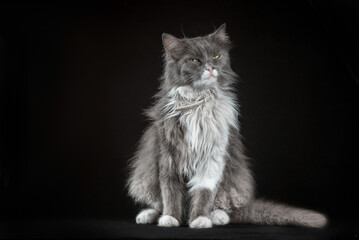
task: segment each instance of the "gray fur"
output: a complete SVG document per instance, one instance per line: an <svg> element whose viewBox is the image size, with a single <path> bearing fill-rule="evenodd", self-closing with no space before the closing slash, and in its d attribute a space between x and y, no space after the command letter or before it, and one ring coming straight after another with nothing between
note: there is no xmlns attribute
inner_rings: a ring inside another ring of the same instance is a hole
<svg viewBox="0 0 359 240"><path fill-rule="evenodd" d="M178 39L168 34L163 34L162 38L165 51L164 57L165 67L159 92L155 95L156 101L146 112L151 122L141 139L137 152L130 162L130 173L127 185L129 194L135 201L148 207L137 216L136 223L154 223L158 222L159 226L177 226L187 220L191 228L206 228L216 224L227 224L229 214L231 222L260 224L295 225L313 227L324 227L327 221L324 215L312 211L254 199L254 182L250 168L250 160L246 155L241 139L238 119L239 109L233 85L237 76L230 67L229 50L231 46L223 24L217 31L209 35L202 37Z"/></svg>
<svg viewBox="0 0 359 240"><path fill-rule="evenodd" d="M251 223L263 225L296 225L306 227L314 227L319 228L325 226L327 220L325 216L319 213L309 210L291 207L284 204L280 204L264 200L256 199L245 206L234 210L231 215L231 221L234 223Z"/></svg>
<svg viewBox="0 0 359 240"><path fill-rule="evenodd" d="M194 191L191 195L191 202L190 211L189 222L191 222L200 216L209 216L210 213L213 208L214 194L214 192L207 189L199 189Z"/></svg>

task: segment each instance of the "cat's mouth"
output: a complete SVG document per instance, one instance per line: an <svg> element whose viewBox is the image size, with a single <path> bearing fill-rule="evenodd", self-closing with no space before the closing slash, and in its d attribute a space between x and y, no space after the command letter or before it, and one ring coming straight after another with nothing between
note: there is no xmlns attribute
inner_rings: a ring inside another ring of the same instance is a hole
<svg viewBox="0 0 359 240"><path fill-rule="evenodd" d="M218 71L216 69L212 69L208 70L207 69L203 72L202 76L202 80L216 80L218 76Z"/></svg>
<svg viewBox="0 0 359 240"><path fill-rule="evenodd" d="M199 87L211 86L217 82L218 75L218 71L215 69L214 69L211 71L205 70L202 74L200 78L196 81L194 82L194 86Z"/></svg>

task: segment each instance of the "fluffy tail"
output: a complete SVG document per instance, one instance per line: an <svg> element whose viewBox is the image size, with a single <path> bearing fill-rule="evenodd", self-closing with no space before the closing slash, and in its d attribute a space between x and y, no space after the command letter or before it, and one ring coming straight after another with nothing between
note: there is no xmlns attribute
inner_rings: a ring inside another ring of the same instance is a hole
<svg viewBox="0 0 359 240"><path fill-rule="evenodd" d="M247 205L232 212L231 222L238 223L250 223L262 225L291 225L307 227L319 228L324 227L327 223L327 219L325 215L318 213L314 211L303 209L293 207L282 204L261 200L254 200Z"/></svg>

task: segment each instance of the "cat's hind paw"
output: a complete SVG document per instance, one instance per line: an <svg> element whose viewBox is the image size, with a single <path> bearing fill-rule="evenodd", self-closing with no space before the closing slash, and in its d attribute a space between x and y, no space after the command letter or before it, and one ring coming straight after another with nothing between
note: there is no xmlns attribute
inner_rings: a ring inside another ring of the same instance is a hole
<svg viewBox="0 0 359 240"><path fill-rule="evenodd" d="M213 211L210 214L210 218L214 226L215 225L225 225L229 223L230 221L230 219L228 215L225 211L218 209Z"/></svg>
<svg viewBox="0 0 359 240"><path fill-rule="evenodd" d="M151 224L156 223L157 220L159 216L159 212L154 209L143 209L136 217L136 223L139 224Z"/></svg>
<svg viewBox="0 0 359 240"><path fill-rule="evenodd" d="M202 216L200 216L195 219L189 224L190 228L211 228L212 226L211 218L210 220L208 217Z"/></svg>
<svg viewBox="0 0 359 240"><path fill-rule="evenodd" d="M175 227L179 226L179 221L175 218L169 215L164 215L160 217L158 221L158 226L163 227Z"/></svg>

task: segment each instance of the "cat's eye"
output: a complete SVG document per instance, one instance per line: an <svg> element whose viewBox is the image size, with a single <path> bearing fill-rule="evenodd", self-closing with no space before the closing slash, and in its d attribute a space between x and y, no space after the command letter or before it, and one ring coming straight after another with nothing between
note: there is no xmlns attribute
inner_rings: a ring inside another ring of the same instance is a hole
<svg viewBox="0 0 359 240"><path fill-rule="evenodd" d="M213 56L213 59L217 59L220 58L220 55L215 55L217 56Z"/></svg>
<svg viewBox="0 0 359 240"><path fill-rule="evenodd" d="M190 58L189 60L192 62L201 62L199 61L201 60L197 59Z"/></svg>

